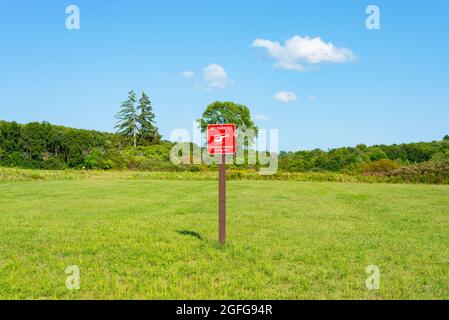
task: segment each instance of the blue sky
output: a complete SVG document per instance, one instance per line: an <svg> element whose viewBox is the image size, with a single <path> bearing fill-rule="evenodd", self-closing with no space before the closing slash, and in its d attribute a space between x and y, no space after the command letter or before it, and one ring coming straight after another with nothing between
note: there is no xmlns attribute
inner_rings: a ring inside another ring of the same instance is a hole
<svg viewBox="0 0 449 320"><path fill-rule="evenodd" d="M73 127L112 131L115 123L114 116L129 90L144 91L150 95L160 130L166 139L175 128L191 129L193 120L197 119L208 104L216 100L229 100L248 105L260 128L279 128L279 144L281 150L294 150L370 144L439 140L449 132L449 41L446 33L449 29L449 1L261 1L207 1L203 0L155 1L39 1L3 0L0 4L0 119L22 122L44 121ZM380 30L368 30L365 26L365 8L372 3L380 8ZM65 9L72 3L80 8L80 30L67 30ZM294 93L296 100L288 102L275 100L274 96L292 98ZM263 46L254 46L256 39L266 40ZM289 44L292 48L283 46L288 39L297 39ZM269 50L269 46L276 47L276 41L281 48Z"/></svg>

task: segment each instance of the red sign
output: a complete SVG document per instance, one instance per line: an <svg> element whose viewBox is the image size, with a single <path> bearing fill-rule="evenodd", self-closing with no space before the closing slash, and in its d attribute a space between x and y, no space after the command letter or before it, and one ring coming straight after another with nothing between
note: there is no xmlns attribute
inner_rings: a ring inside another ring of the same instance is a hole
<svg viewBox="0 0 449 320"><path fill-rule="evenodd" d="M236 140L235 135L236 129L235 124L213 124L208 126L207 135L208 133L208 153L213 155L214 154L234 154L236 151Z"/></svg>

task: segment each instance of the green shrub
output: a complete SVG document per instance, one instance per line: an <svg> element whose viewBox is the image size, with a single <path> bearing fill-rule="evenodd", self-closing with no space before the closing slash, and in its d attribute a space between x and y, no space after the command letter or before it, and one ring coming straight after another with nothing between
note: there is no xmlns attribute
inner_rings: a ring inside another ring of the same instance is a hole
<svg viewBox="0 0 449 320"><path fill-rule="evenodd" d="M59 158L53 157L43 162L41 167L42 169L51 170L60 170L67 169L68 167L66 163L61 159Z"/></svg>
<svg viewBox="0 0 449 320"><path fill-rule="evenodd" d="M387 159L384 159L380 160L368 163L363 163L361 166L361 170L363 174L368 175L383 175L394 170L398 169L400 166L397 162Z"/></svg>
<svg viewBox="0 0 449 320"><path fill-rule="evenodd" d="M389 177L391 182L423 183L430 184L449 184L449 160L442 160L444 161L429 162L418 164L400 168L392 171L386 174L387 177Z"/></svg>
<svg viewBox="0 0 449 320"><path fill-rule="evenodd" d="M449 150L445 150L444 152L438 152L432 155L431 161L437 162L440 161L449 160Z"/></svg>

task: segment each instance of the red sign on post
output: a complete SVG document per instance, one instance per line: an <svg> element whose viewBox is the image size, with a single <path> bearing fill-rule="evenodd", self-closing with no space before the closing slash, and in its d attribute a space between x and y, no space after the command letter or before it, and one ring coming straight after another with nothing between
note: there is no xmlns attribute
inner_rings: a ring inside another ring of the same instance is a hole
<svg viewBox="0 0 449 320"><path fill-rule="evenodd" d="M234 154L236 151L236 136L235 138L236 128L235 124L212 124L208 126L207 134L208 136L208 153L212 155L221 155L221 160L218 165L219 169L219 242L224 245L226 241L226 154Z"/></svg>
<svg viewBox="0 0 449 320"><path fill-rule="evenodd" d="M235 134L236 128L235 124L213 124L208 126L207 135L208 133L208 153L212 155L217 154L234 154L236 151L236 143Z"/></svg>

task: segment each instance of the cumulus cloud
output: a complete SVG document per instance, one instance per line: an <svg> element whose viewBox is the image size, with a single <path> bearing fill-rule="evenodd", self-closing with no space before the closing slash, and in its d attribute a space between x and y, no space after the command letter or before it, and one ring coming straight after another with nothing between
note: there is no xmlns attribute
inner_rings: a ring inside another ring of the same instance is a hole
<svg viewBox="0 0 449 320"><path fill-rule="evenodd" d="M186 78L193 78L195 77L195 73L192 71L183 71L185 72L181 72L180 75L181 77Z"/></svg>
<svg viewBox="0 0 449 320"><path fill-rule="evenodd" d="M268 121L269 119L267 116L263 115L256 115L254 116L255 120L260 121Z"/></svg>
<svg viewBox="0 0 449 320"><path fill-rule="evenodd" d="M233 82L228 76L225 70L222 66L212 63L214 64L210 64L203 69L203 74L204 80L207 86L213 88L223 89L232 84L233 84Z"/></svg>
<svg viewBox="0 0 449 320"><path fill-rule="evenodd" d="M288 91L279 91L272 97L277 101L285 103L292 102L297 100L297 97L295 93Z"/></svg>
<svg viewBox="0 0 449 320"><path fill-rule="evenodd" d="M264 39L257 39L252 43L252 47L258 47L266 49L269 56L277 60L275 67L288 70L301 71L306 71L310 65L326 62L333 63L345 63L355 59L355 55L348 48L340 48L329 42L325 42L319 37L312 38L296 35L285 41L284 45L282 45L278 42Z"/></svg>

